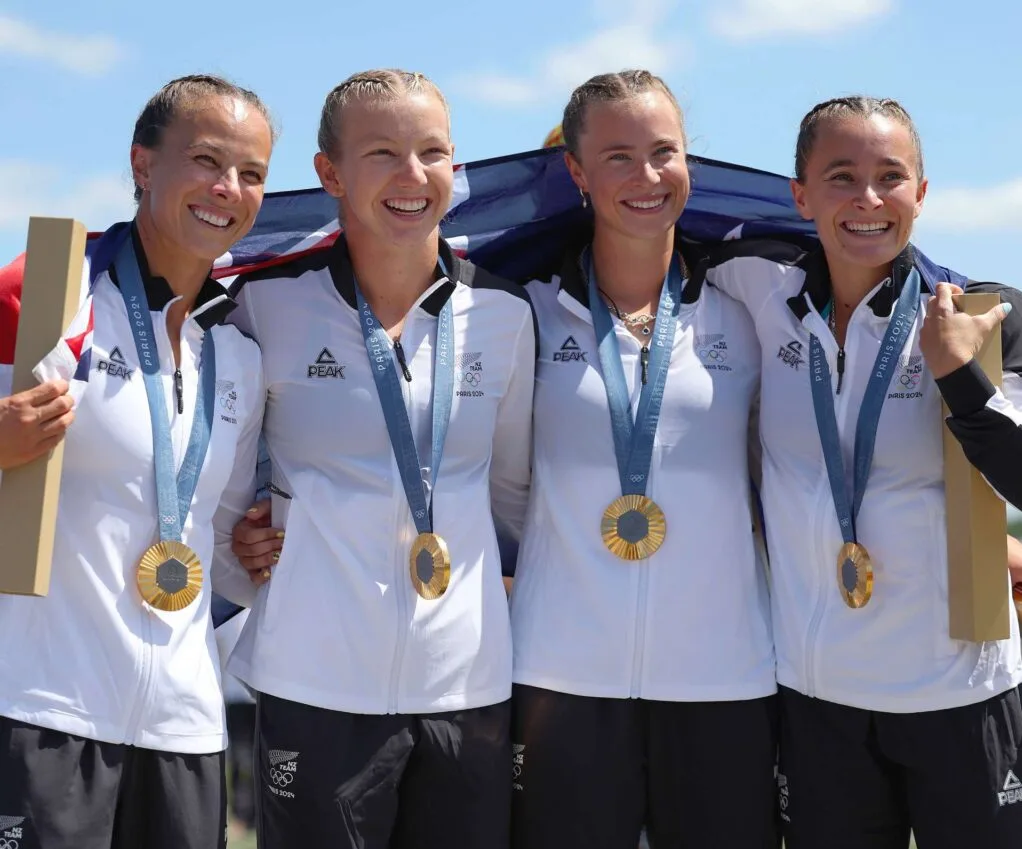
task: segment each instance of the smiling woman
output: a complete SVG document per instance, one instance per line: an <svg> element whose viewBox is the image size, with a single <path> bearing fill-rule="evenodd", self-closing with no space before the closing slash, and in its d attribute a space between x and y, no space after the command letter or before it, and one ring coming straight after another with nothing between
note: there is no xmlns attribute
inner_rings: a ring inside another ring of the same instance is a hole
<svg viewBox="0 0 1022 849"><path fill-rule="evenodd" d="M273 467L272 528L244 520L236 529L235 550L262 586L229 668L258 692L259 846L272 849L302 846L495 849L507 846L510 797L509 714L511 644L493 516L514 529L522 524L527 497L535 342L533 314L527 294L460 259L438 233L451 199L454 176L448 107L436 87L420 74L382 69L354 75L330 92L323 107L315 167L325 190L337 200L345 231L330 249L237 280L238 324L261 343L267 365L266 441Z"/></svg>
<svg viewBox="0 0 1022 849"><path fill-rule="evenodd" d="M217 77L191 76L170 82L142 109L130 152L139 210L134 221L110 229L87 248L89 295L76 322L87 329L72 355L63 344L35 370L61 388L76 386L74 422L67 432L48 598L0 597L0 811L17 826L21 846L105 849L113 845L202 849L224 845L226 817L223 777L226 730L210 611L212 587L235 599L250 587L246 575L214 552L251 499L264 396L260 353L253 342L222 321L234 304L209 274L214 260L249 231L260 206L273 140L266 109L254 94ZM13 423L24 432L39 428L53 400L36 392ZM0 441L7 443L3 402L0 398ZM28 451L11 464L31 459Z"/></svg>
<svg viewBox="0 0 1022 849"><path fill-rule="evenodd" d="M926 196L920 140L909 114L893 100L848 96L817 105L802 121L791 188L799 211L816 224L822 247L809 253L778 243L726 246L708 262L707 278L750 309L762 348L761 435L764 449L763 490L770 553L781 712L780 767L786 844L796 849L904 849L912 829L923 847L1018 847L1022 807L1013 803L1022 773L1022 646L1014 617L1009 639L978 643L950 639L941 402L951 410L947 423L978 470L1009 498L1018 496L1022 397L1022 332L1019 290L993 283L976 283L929 260L909 241ZM1006 302L983 318L985 332L1002 328L1004 389L995 389L971 360L977 348L942 337L980 337L968 316L965 329L937 329L957 322L949 284L997 293ZM1010 597L1010 576L1004 575L1004 601Z"/></svg>

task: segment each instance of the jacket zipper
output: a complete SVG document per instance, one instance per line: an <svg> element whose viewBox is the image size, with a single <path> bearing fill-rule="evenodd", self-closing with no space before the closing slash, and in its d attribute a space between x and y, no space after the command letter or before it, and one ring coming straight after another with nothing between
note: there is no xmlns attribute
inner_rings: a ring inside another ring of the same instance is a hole
<svg viewBox="0 0 1022 849"><path fill-rule="evenodd" d="M645 650L645 628L648 611L649 572L648 563L638 569L637 605L630 697L639 699L641 692ZM648 378L649 348L645 344L641 347L639 360L641 385L646 385ZM650 473L647 478L647 493L652 490L652 475L655 464L651 462ZM653 450L656 451L656 443Z"/></svg>
<svg viewBox="0 0 1022 849"><path fill-rule="evenodd" d="M398 545L396 553L396 577L395 584L397 596L398 618L397 640L391 671L387 710L389 715L398 713L399 701L399 694L404 656L407 642L407 627L403 627L399 624L407 620L406 611L409 603L408 588L409 581L407 570L408 560ZM394 339L394 352L405 379L402 393L405 404L409 412L409 421L414 435L415 423L412 419L414 407L411 383L412 376L404 357L404 352L399 339ZM395 500L397 511L395 519L395 539L399 540L404 538L402 531L411 519L406 495L399 474L397 475L398 496Z"/></svg>
<svg viewBox="0 0 1022 849"><path fill-rule="evenodd" d="M409 369L406 361L403 347L400 341L400 336L393 340L394 351L403 376L406 382L410 383L412 380L412 375Z"/></svg>
<svg viewBox="0 0 1022 849"><path fill-rule="evenodd" d="M817 592L813 615L810 620L806 641L804 664L804 672L807 696L816 697L815 674L817 646L817 640L827 604L828 574L834 581L833 571L830 566L837 556L837 552L827 552L823 544L818 541L817 548L819 555L818 562L828 564L828 568L816 573ZM846 368L846 352L844 346L839 346L836 356L837 383L834 402L836 420L840 426L847 403L847 395L842 398L840 392ZM824 510L834 511L833 499L829 486L829 478L824 470L824 487L825 495L820 501ZM827 524L825 511L822 517L818 512L817 517L821 524L817 539L824 535ZM821 339L825 337L833 339L836 346L837 341L821 318L827 332L819 335ZM849 333L854 317L854 311L846 330L846 345L849 339Z"/></svg>

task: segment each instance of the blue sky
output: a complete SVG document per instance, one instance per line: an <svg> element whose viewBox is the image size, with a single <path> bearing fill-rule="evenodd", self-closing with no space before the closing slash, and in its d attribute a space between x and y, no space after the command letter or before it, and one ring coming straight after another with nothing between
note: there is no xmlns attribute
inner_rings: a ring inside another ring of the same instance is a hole
<svg viewBox="0 0 1022 849"><path fill-rule="evenodd" d="M0 0L0 196L0 258L22 251L29 214L74 214L95 230L131 213L128 152L134 117L150 94L174 75L202 71L222 73L261 93L283 128L269 176L271 191L315 185L311 162L320 107L327 90L354 70L393 65L424 71L438 82L450 99L459 162L538 147L554 124L572 87L595 72L645 65L665 77L685 107L692 152L788 174L798 121L815 102L840 94L863 92L899 98L914 116L921 132L931 190L915 239L932 257L973 277L1022 284L1015 263L1022 237L1022 53L1018 45L1022 5L1013 0L764 0L523 0L503 4L449 0L445 3L382 2L317 4L181 0L171 5L105 0L98 4Z"/></svg>

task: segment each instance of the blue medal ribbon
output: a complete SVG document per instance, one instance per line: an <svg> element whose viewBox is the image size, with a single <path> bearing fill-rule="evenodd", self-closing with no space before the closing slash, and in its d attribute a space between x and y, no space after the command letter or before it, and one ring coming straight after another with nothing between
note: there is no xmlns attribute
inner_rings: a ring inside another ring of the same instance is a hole
<svg viewBox="0 0 1022 849"><path fill-rule="evenodd" d="M675 252L663 284L651 344L649 369L652 379L642 387L634 422L618 344L609 310L599 294L591 253L586 252L588 295L608 403L622 495L645 495L655 437L676 333L683 281L680 256Z"/></svg>
<svg viewBox="0 0 1022 849"><path fill-rule="evenodd" d="M361 327L370 365L392 446L416 529L419 534L432 533L432 491L436 483L452 409L454 378L453 312L453 293L440 311L438 319L432 393L432 454L430 472L430 496L427 500L420 463L396 367L387 335L364 298L356 280L354 286Z"/></svg>
<svg viewBox="0 0 1022 849"><path fill-rule="evenodd" d="M159 358L152 319L132 241L129 235L116 255L114 266L132 330L146 391L152 428L158 511L158 530L161 541L180 541L210 440L216 376L214 339L211 330L205 333L200 355L199 368L200 391L197 395L192 427L184 459L176 477L174 473L174 453L160 370Z"/></svg>
<svg viewBox="0 0 1022 849"><path fill-rule="evenodd" d="M893 372L906 343L919 308L921 285L919 272L913 268L904 284L879 350L860 407L854 440L854 481L850 505L833 400L831 376L822 343L815 334L810 333L810 375L813 405L839 525L845 543L857 543L856 520L866 488L872 461L879 420Z"/></svg>

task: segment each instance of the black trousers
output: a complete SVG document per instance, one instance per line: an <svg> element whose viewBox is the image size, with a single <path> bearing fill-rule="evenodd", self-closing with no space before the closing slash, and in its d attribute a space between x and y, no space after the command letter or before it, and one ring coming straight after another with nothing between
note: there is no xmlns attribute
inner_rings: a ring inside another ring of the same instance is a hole
<svg viewBox="0 0 1022 849"><path fill-rule="evenodd" d="M0 717L0 847L7 849L222 849L226 846L226 793L224 785L224 754L181 755L90 740Z"/></svg>
<svg viewBox="0 0 1022 849"><path fill-rule="evenodd" d="M1022 843L1022 709L1018 689L977 704L959 708L908 714L895 714L862 710L810 698L790 689L781 688L780 800L786 849L906 849L913 830L918 849L1019 849Z"/></svg>
<svg viewBox="0 0 1022 849"><path fill-rule="evenodd" d="M260 849L507 849L510 808L510 703L453 712L418 715L365 715L326 710L261 694L258 700L257 738L258 828Z"/></svg>
<svg viewBox="0 0 1022 849"><path fill-rule="evenodd" d="M777 749L776 697L730 702L665 702L584 697L516 684L513 694L513 761L512 844L515 849L636 849L644 823L652 849L775 849L779 845L775 778Z"/></svg>
<svg viewBox="0 0 1022 849"><path fill-rule="evenodd" d="M233 816L249 829L255 828L255 788L253 776L256 706L253 702L227 703L226 714L229 738L229 746L227 752L227 767L229 778L229 809Z"/></svg>

